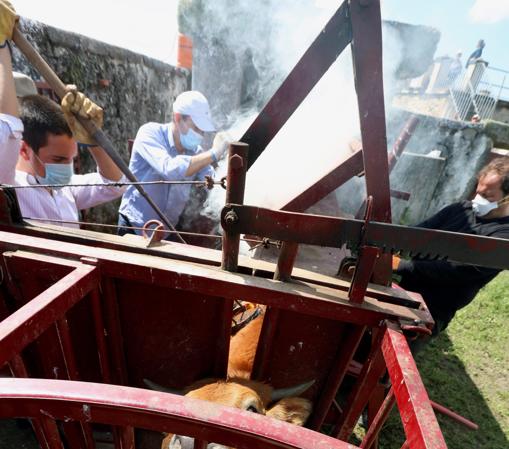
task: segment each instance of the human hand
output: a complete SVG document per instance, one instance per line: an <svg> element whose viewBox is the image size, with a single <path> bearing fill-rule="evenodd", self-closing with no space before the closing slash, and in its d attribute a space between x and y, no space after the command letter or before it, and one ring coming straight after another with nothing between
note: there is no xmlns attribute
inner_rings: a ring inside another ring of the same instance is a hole
<svg viewBox="0 0 509 449"><path fill-rule="evenodd" d="M218 160L222 159L229 145L233 140L229 133L222 131L224 132L218 132L215 137L213 142L212 149L217 159Z"/></svg>
<svg viewBox="0 0 509 449"><path fill-rule="evenodd" d="M11 3L7 0L0 0L0 44L3 44L7 40L12 39L13 30L18 19L14 8Z"/></svg>
<svg viewBox="0 0 509 449"><path fill-rule="evenodd" d="M82 93L77 90L76 86L72 85L67 85L67 93L62 100L61 105L66 120L73 133L74 137L78 142L93 145L96 143L92 137L79 122L74 114L91 120L98 128L102 128L103 124L103 109L94 103Z"/></svg>

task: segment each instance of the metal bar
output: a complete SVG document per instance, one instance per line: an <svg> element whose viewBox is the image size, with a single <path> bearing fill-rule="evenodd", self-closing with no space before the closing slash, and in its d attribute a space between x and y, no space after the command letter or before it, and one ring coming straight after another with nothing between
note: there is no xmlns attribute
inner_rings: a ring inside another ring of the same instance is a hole
<svg viewBox="0 0 509 449"><path fill-rule="evenodd" d="M128 385L126 361L123 346L123 341L120 323L117 297L115 284L112 278L107 277L103 279L103 297L105 308L105 321L107 328L107 337L112 357L112 364L114 368L113 375L113 381L121 385Z"/></svg>
<svg viewBox="0 0 509 449"><path fill-rule="evenodd" d="M364 409L369 401L371 394L377 386L379 380L383 375L386 369L380 345L386 331L385 327L378 329L372 344L370 352L363 366L356 383L350 393L344 411L332 432L333 435L342 440L347 440L350 436L356 424Z"/></svg>
<svg viewBox="0 0 509 449"><path fill-rule="evenodd" d="M350 8L352 27L352 54L358 103L367 196L373 196L373 220L381 222L392 222L391 210L389 177L384 102L382 54L382 38L380 4L379 0L350 0ZM383 285L388 285L392 276L391 257L384 255L378 259L374 270L373 277L374 282Z"/></svg>
<svg viewBox="0 0 509 449"><path fill-rule="evenodd" d="M14 415L28 417L38 415L40 409L58 420L69 419L79 421L87 421L118 426L125 426L127 422L134 427L161 432L170 432L233 447L276 449L307 449L311 448L346 449L354 449L354 446L308 429L246 411L186 397L142 389L86 382L60 381L41 379L0 379L0 418L10 417Z"/></svg>
<svg viewBox="0 0 509 449"><path fill-rule="evenodd" d="M362 303L367 291L368 284L371 279L376 262L380 255L380 248L369 246L363 246L360 251L359 259L358 259L348 294L350 301L358 304Z"/></svg>
<svg viewBox="0 0 509 449"><path fill-rule="evenodd" d="M445 259L468 264L501 269L509 269L509 240L505 239L431 229L409 227L401 225L371 221L365 237L365 245L376 246L386 253L399 252L405 257L419 256L429 259ZM222 219L222 227L229 232L244 233L279 240L328 247L340 247L345 243L354 248L359 246L363 220L341 218L272 210L250 206L229 204L223 209L222 216L232 210L238 219L233 223L227 223Z"/></svg>
<svg viewBox="0 0 509 449"><path fill-rule="evenodd" d="M91 299L92 311L94 319L94 324L96 340L98 351L98 357L102 378L105 383L111 383L112 381L111 371L105 335L106 330L104 324L103 313L101 309L101 300L98 288L91 291Z"/></svg>
<svg viewBox="0 0 509 449"><path fill-rule="evenodd" d="M283 242L278 259L276 268L273 279L283 281L288 281L291 279L291 275L299 247L296 243L287 242Z"/></svg>
<svg viewBox="0 0 509 449"><path fill-rule="evenodd" d="M230 348L230 341L232 333L232 329L233 309L234 303L233 299L229 299L223 298L223 304L220 322L221 325L220 330L220 334L217 341L217 350L214 369L214 377L221 378L226 378L227 376L229 352Z"/></svg>
<svg viewBox="0 0 509 449"><path fill-rule="evenodd" d="M107 338L107 344L112 360L113 370L111 373L111 381L121 385L128 385L127 363L126 364L122 333L120 322L115 282L111 277L103 277L102 285L104 308L104 321ZM114 427L113 430L115 449L134 448L134 429L130 426L126 427Z"/></svg>
<svg viewBox="0 0 509 449"><path fill-rule="evenodd" d="M383 403L369 427L363 439L360 447L363 449L371 449L374 442L375 442L382 427L386 421L396 401L392 387L391 387Z"/></svg>
<svg viewBox="0 0 509 449"><path fill-rule="evenodd" d="M77 268L0 323L0 366L7 362L33 341L61 317L74 305L78 302L91 290L98 284L98 269L84 265Z"/></svg>
<svg viewBox="0 0 509 449"><path fill-rule="evenodd" d="M345 0L299 61L291 72L248 129L240 140L248 144L250 148L248 163L249 169L294 112L352 39L348 4Z"/></svg>
<svg viewBox="0 0 509 449"><path fill-rule="evenodd" d="M398 159L401 155L405 149L420 121L419 115L412 114L408 119L405 124L401 132L395 142L393 146L392 150L389 154L388 159L388 167L390 173L396 164Z"/></svg>
<svg viewBox="0 0 509 449"><path fill-rule="evenodd" d="M13 377L22 378L28 378L29 376L26 366L21 355L17 355L13 357L9 363L10 370ZM49 449L48 443L47 443L42 424L39 418L33 418L29 420L41 449ZM0 301L0 308L2 303Z"/></svg>
<svg viewBox="0 0 509 449"><path fill-rule="evenodd" d="M80 380L79 372L78 371L71 340L70 331L67 319L64 313L64 316L56 322L57 333L59 340L63 359L66 369L69 380Z"/></svg>
<svg viewBox="0 0 509 449"><path fill-rule="evenodd" d="M39 419L41 423L46 441L50 449L65 449L60 436L57 425L54 420L47 415L43 410L41 410Z"/></svg>
<svg viewBox="0 0 509 449"><path fill-rule="evenodd" d="M409 446L413 449L446 449L447 447L434 413L427 393L421 379L405 337L400 333L388 328L382 343L382 349L400 413L402 422Z"/></svg>
<svg viewBox="0 0 509 449"><path fill-rule="evenodd" d="M208 443L207 441L195 439L194 442L193 449L207 449L208 445Z"/></svg>
<svg viewBox="0 0 509 449"><path fill-rule="evenodd" d="M245 184L249 146L241 142L230 143L228 159L226 203L237 203L242 204L244 199ZM222 262L222 269L233 272L237 271L240 236L239 232L232 232L226 231L223 235ZM224 218L227 221L235 221L235 215L227 213Z"/></svg>
<svg viewBox="0 0 509 449"><path fill-rule="evenodd" d="M22 34L16 25L13 31L13 41L27 59L39 72L59 97L63 98L67 92L66 87L37 51ZM114 145L107 135L89 119L76 115L78 121L94 139L99 146L103 149L120 170L131 182L138 183L138 179L134 175L115 149ZM163 222L170 230L176 232L175 228L141 185L135 184L134 186L145 199ZM183 243L185 243L184 239L177 233L177 237Z"/></svg>
<svg viewBox="0 0 509 449"><path fill-rule="evenodd" d="M344 378L363 335L366 329L366 326L351 326L345 325L344 336L344 343L340 347L324 387L318 400L314 405L314 410L307 424L308 428L319 431L327 415L327 413L334 402L336 393Z"/></svg>
<svg viewBox="0 0 509 449"><path fill-rule="evenodd" d="M446 416L462 424L468 428L472 430L478 430L479 426L475 423L460 415L446 407L431 400L430 401L433 410Z"/></svg>
<svg viewBox="0 0 509 449"><path fill-rule="evenodd" d="M274 306L266 309L263 320L263 323L258 343L254 362L251 377L253 379L261 381L266 380L268 376L270 367L270 360L275 339L275 336L279 319L280 310Z"/></svg>
<svg viewBox="0 0 509 449"><path fill-rule="evenodd" d="M339 165L324 176L317 182L306 189L281 208L281 210L299 212L303 212L313 205L338 188L354 176L360 175L363 171L363 159L362 150L359 150L344 161Z"/></svg>

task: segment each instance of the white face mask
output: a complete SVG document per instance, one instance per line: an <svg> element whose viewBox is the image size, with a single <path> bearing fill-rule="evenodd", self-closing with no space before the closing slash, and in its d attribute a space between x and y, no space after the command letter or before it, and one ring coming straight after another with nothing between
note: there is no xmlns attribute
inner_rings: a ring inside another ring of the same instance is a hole
<svg viewBox="0 0 509 449"><path fill-rule="evenodd" d="M478 193L472 201L472 207L475 214L480 217L485 216L493 210L498 208L500 202L496 201L495 202L491 202L479 194Z"/></svg>

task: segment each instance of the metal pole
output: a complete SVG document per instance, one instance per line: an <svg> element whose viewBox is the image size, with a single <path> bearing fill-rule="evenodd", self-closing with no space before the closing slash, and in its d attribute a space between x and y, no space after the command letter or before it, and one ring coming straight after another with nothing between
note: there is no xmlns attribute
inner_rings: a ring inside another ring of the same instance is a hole
<svg viewBox="0 0 509 449"><path fill-rule="evenodd" d="M226 195L226 204L243 204L244 199L245 183L249 146L241 142L235 142L230 144L228 158L227 188ZM240 238L240 233L225 231L223 235L222 256L222 269L234 272L237 270ZM239 220L234 211L228 211L223 219L227 222L233 222Z"/></svg>
<svg viewBox="0 0 509 449"><path fill-rule="evenodd" d="M59 97L63 98L67 92L66 87L56 74L36 50L23 35L16 26L13 32L13 41L27 59L39 72ZM76 118L86 130L104 150L126 177L132 182L138 182L137 178L133 174L115 149L114 145L105 133L100 129L89 119L76 115ZM186 243L168 219L147 193L141 185L135 185L135 187L145 199L163 222L170 230L175 232L178 238L182 243Z"/></svg>

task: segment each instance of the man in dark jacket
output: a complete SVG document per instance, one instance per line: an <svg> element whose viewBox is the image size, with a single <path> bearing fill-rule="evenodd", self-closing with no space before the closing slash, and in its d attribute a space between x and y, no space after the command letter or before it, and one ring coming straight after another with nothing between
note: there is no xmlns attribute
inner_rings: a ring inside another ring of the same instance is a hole
<svg viewBox="0 0 509 449"><path fill-rule="evenodd" d="M421 294L435 321L434 336L445 329L457 311L470 303L481 288L493 279L500 270L446 261L434 261L416 259L396 261L395 273L401 276L400 286L407 290L417 292ZM479 174L475 198L471 201L465 201L449 205L427 220L417 226L419 227L509 239L509 158L497 158L483 168Z"/></svg>

